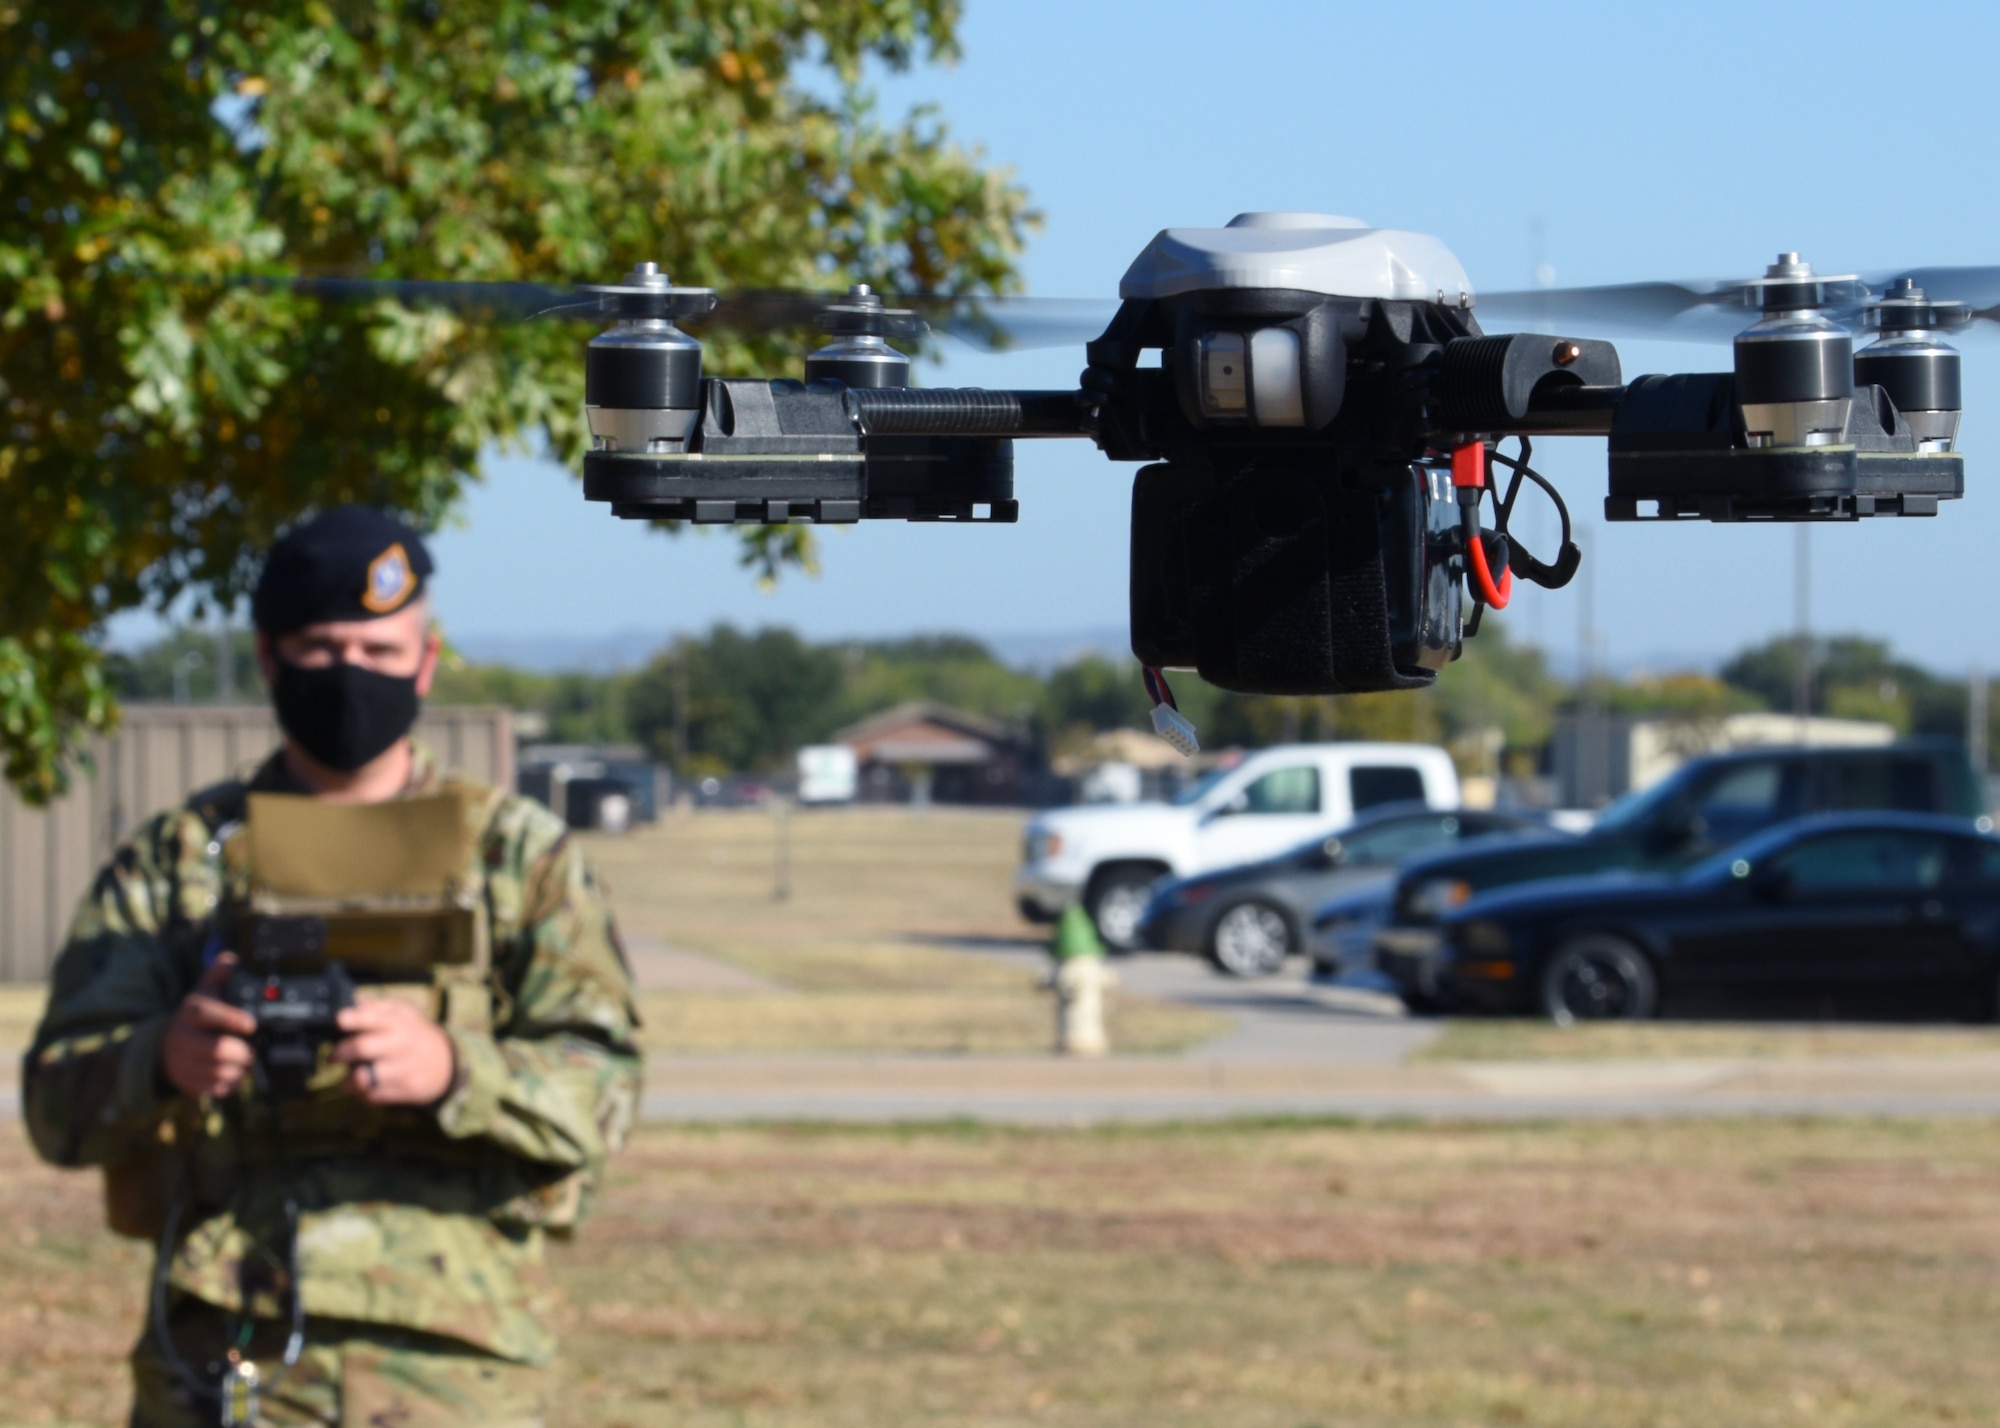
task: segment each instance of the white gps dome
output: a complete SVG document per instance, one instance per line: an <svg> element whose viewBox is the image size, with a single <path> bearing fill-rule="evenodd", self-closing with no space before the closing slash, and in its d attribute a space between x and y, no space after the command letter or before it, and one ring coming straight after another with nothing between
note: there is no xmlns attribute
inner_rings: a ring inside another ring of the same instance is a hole
<svg viewBox="0 0 2000 1428"><path fill-rule="evenodd" d="M1224 228L1170 228L1159 233L1127 271L1119 286L1121 299L1157 299L1211 290L1294 290L1333 296L1472 306L1474 292L1458 259L1436 237L1407 231L1372 228L1352 217L1295 212L1241 213Z"/></svg>

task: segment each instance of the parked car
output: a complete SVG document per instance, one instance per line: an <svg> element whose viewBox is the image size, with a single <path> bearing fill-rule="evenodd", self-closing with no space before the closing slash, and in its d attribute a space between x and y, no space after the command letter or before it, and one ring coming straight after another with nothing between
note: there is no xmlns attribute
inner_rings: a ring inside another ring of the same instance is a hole
<svg viewBox="0 0 2000 1428"><path fill-rule="evenodd" d="M693 788L694 803L699 808L741 808L766 806L777 796L768 781L746 775L728 775L703 777Z"/></svg>
<svg viewBox="0 0 2000 1428"><path fill-rule="evenodd" d="M1390 920L1376 935L1377 962L1387 971L1396 966L1403 996L1414 1011L1431 1008L1419 971L1438 948L1441 918L1477 894L1518 883L1615 871L1665 872L1683 869L1754 833L1809 813L1890 810L1979 818L1985 815L1983 792L1962 749L1953 744L1909 743L1865 748L1768 748L1697 759L1656 785L1611 804L1588 833L1576 838L1514 841L1502 845L1448 850L1410 861L1399 873Z"/></svg>
<svg viewBox="0 0 2000 1428"><path fill-rule="evenodd" d="M1081 899L1106 943L1119 950L1133 947L1151 886L1163 876L1186 876L1260 860L1307 841L1341 832L1358 814L1383 805L1414 802L1438 809L1456 809L1461 801L1455 769L1446 751L1426 745L1360 742L1282 746L1260 751L1192 786L1172 802L1066 808L1041 814L1029 822L1015 888L1020 909L1032 921L1052 921L1070 904Z"/></svg>
<svg viewBox="0 0 2000 1428"><path fill-rule="evenodd" d="M1396 990L1376 969L1374 941L1378 932L1390 921L1396 879L1393 868L1373 880L1323 902L1313 913L1306 941L1312 980L1329 982L1371 973L1383 990Z"/></svg>
<svg viewBox="0 0 2000 1428"><path fill-rule="evenodd" d="M1441 950L1424 971L1427 992L1451 1010L1545 1014L1558 1023L1679 1013L1995 1016L2000 979L2000 841L1967 820L1931 815L1875 813L1809 817L1765 832L1680 871L1545 881L1482 893L1443 917Z"/></svg>
<svg viewBox="0 0 2000 1428"><path fill-rule="evenodd" d="M1365 812L1341 833L1309 840L1272 859L1154 884L1137 932L1141 946L1201 954L1230 975L1253 977L1275 974L1304 945L1304 930L1314 909L1330 897L1360 885L1393 883L1391 870L1402 859L1448 842L1547 826L1530 816L1513 813L1433 810L1421 804L1399 804Z"/></svg>

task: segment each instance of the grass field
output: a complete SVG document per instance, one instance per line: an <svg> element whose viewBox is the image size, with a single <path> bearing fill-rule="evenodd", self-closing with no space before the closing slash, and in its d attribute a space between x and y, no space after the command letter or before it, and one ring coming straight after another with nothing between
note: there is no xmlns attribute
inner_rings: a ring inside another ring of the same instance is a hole
<svg viewBox="0 0 2000 1428"><path fill-rule="evenodd" d="M903 1428L963 1424L1133 1428L1484 1428L1735 1428L2000 1423L2000 1123L1735 1121L1449 1126L1272 1123L1086 1130L645 1127L614 1167L596 1219L552 1261L567 1349L555 1423L713 1428ZM947 949L1028 941L1005 896L1019 819L994 814L863 811L792 819L789 898L774 898L777 824L766 814L682 816L630 838L590 840L628 931L736 968L732 989L692 986L644 998L653 1051L1036 1051L1048 1045L1049 1007L1021 964ZM123 1356L139 1324L146 1251L101 1229L95 1179L37 1165L17 1134L0 1141L0 1422L108 1422L124 1411ZM1451 1023L1427 1056L1449 1060L1952 1055L1995 1050L1991 1029L1657 1025L1560 1030L1532 1022ZM1200 1042L1223 1024L1207 1012L1121 997L1114 1019L1121 1049L1159 1052ZM28 987L0 993L0 1038L24 1041L42 994Z"/></svg>
<svg viewBox="0 0 2000 1428"><path fill-rule="evenodd" d="M782 824L763 811L682 813L623 837L586 836L588 852L610 889L613 908L627 933L712 956L764 980L762 991L679 989L642 996L645 1046L652 1052L877 1052L1024 1053L1048 1050L1054 1033L1049 998L1022 967L945 949L947 943L1029 945L1046 935L1015 915L1010 890L1023 816L1019 812L862 808L795 814ZM1182 1051L1227 1030L1227 1020L1199 1009L1126 996L1113 998L1108 1017L1114 1046L1129 1053ZM40 986L0 987L0 1048L26 1046L46 996ZM788 897L775 897L780 827L789 846Z"/></svg>
<svg viewBox="0 0 2000 1428"><path fill-rule="evenodd" d="M618 1165L597 1219L555 1256L567 1355L556 1423L823 1428L1025 1424L1271 1428L1479 1425L1622 1428L1976 1424L2000 1421L2000 1215L2000 1128L1985 1123L1698 1123L1453 1128L1269 1125L1089 1132L928 1129L646 1130ZM8 1422L110 1422L123 1409L119 1359L137 1328L144 1254L104 1238L90 1181L45 1170L12 1137L0 1139L0 1373Z"/></svg>
<svg viewBox="0 0 2000 1428"><path fill-rule="evenodd" d="M1947 1025L1911 1025L1659 1022L1581 1024L1566 1028L1544 1021L1470 1019L1446 1022L1440 1037L1416 1055L1424 1061L1610 1060L1672 1058L1787 1060L1839 1057L1868 1058L1991 1056L2000 1052L2000 1028Z"/></svg>
<svg viewBox="0 0 2000 1428"><path fill-rule="evenodd" d="M632 836L590 839L590 854L610 887L621 924L633 933L717 957L771 983L772 992L682 991L646 998L647 1046L654 1051L744 1052L861 1051L1004 1053L1046 1051L1053 1035L1048 998L1021 967L945 949L940 943L1020 945L1046 936L1018 918L1009 891L1023 822L1020 813L864 808L793 814L782 823L765 811L717 812L671 817ZM1227 1021L1203 1010L1122 996L1112 1000L1110 1030L1114 1046L1132 1052L1178 1051L1221 1033ZM788 847L787 898L777 899L780 834Z"/></svg>

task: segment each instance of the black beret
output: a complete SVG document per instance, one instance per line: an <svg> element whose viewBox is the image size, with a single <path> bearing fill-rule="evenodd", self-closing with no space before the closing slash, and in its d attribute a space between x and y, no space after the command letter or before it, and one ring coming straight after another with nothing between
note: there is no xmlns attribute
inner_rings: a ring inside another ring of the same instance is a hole
<svg viewBox="0 0 2000 1428"><path fill-rule="evenodd" d="M293 528L271 548L251 601L255 628L269 636L282 635L319 622L375 619L397 612L419 596L434 568L419 532L402 521L370 506L348 505L332 508Z"/></svg>

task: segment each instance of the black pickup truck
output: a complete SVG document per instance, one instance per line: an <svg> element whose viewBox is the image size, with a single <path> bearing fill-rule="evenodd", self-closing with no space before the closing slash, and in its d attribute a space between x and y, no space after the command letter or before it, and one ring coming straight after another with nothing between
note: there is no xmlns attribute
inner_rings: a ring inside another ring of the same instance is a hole
<svg viewBox="0 0 2000 1428"><path fill-rule="evenodd" d="M1766 748L1695 759L1661 782L1614 802L1586 835L1452 849L1413 860L1400 869L1390 920L1375 936L1376 961L1413 1011L1435 1011L1434 961L1439 945L1438 918L1486 890L1543 879L1618 870L1669 871L1686 866L1755 832L1807 814L1877 810L1944 814L1978 820L1986 817L1985 794L1962 749L1953 743L1911 742L1864 748Z"/></svg>

